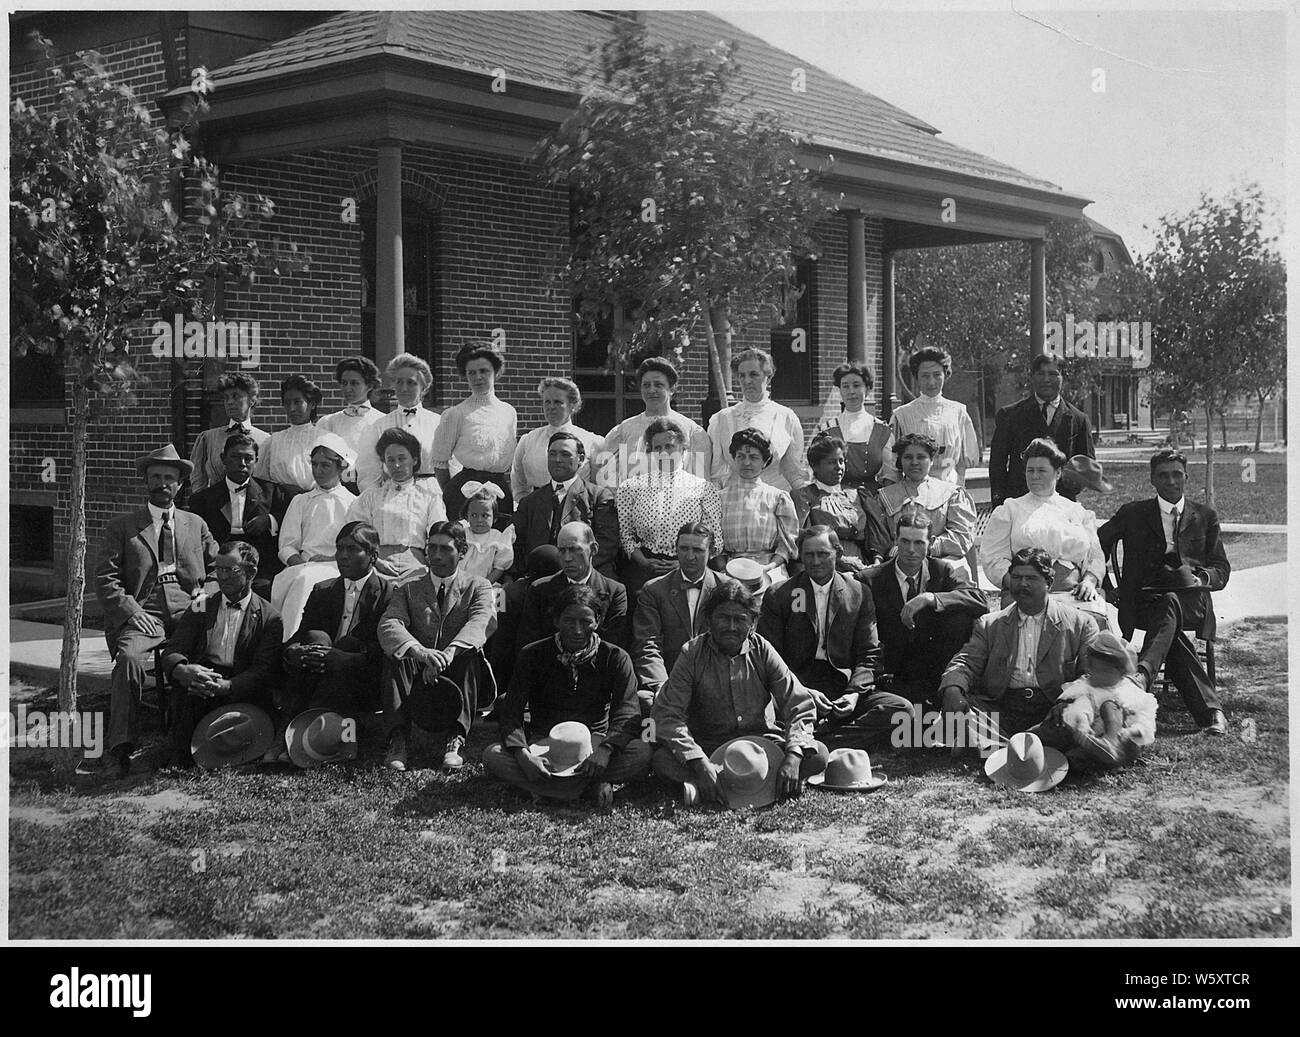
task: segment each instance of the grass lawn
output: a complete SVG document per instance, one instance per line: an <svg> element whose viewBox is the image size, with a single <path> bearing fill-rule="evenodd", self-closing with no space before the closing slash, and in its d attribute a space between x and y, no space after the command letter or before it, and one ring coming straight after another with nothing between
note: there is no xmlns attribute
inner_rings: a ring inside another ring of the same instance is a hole
<svg viewBox="0 0 1300 1037"><path fill-rule="evenodd" d="M1242 482L1242 454L1230 460L1215 462L1216 509L1222 523L1286 524L1286 473L1285 455L1253 455L1257 460L1254 483ZM1155 493L1149 482L1149 466L1144 462L1135 463L1103 462L1106 479L1114 484L1115 492L1105 496L1085 491L1080 502L1097 512L1100 521L1116 512L1123 503L1152 497ZM1189 462L1186 494L1192 500L1205 501L1205 466L1204 462Z"/></svg>
<svg viewBox="0 0 1300 1037"><path fill-rule="evenodd" d="M1162 701L1160 737L1138 767L1107 777L1075 778L1046 795L1021 795L988 784L978 758L953 762L943 750L886 751L872 758L891 780L879 793L849 797L808 789L801 799L755 814L680 809L654 781L626 789L609 815L587 806L539 807L483 778L477 759L495 727L476 728L464 773L451 778L427 769L397 776L374 765L375 744L363 742L364 762L313 772L255 766L238 773L161 772L78 784L72 750L10 750L10 937L14 938L820 938L1284 937L1291 931L1288 795L1286 626L1250 621L1235 626L1220 644L1219 675L1232 733L1217 740L1196 733L1175 692ZM436 765L439 746L427 743L414 762Z"/></svg>

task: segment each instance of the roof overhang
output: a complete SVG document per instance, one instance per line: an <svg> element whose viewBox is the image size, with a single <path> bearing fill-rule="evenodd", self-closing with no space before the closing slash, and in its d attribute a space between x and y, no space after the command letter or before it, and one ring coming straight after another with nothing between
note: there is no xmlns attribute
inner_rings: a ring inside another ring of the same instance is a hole
<svg viewBox="0 0 1300 1037"><path fill-rule="evenodd" d="M222 164L239 164L277 156L394 140L461 148L518 159L532 153L540 137L563 121L578 104L577 91L511 77L504 92L493 93L491 77L482 72L455 68L378 47L340 60L332 59L218 79L201 127L210 157ZM841 142L815 141L802 154L806 166L820 171L819 185L842 210L856 210L885 219L884 249L932 247L988 241L1043 238L1050 219L1079 219L1090 200L1060 191L944 169L913 161L857 153ZM188 87L167 93L159 102L169 117L193 97ZM955 202L955 220L945 220L945 200Z"/></svg>

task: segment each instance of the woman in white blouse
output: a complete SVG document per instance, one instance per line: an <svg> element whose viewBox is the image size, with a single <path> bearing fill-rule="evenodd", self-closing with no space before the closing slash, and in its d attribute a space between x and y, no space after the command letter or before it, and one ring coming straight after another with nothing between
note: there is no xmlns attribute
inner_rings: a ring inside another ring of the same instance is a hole
<svg viewBox="0 0 1300 1037"><path fill-rule="evenodd" d="M396 355L386 368L385 377L392 387L398 404L386 415L369 425L363 433L356 464L359 490L364 491L380 483L384 477L383 465L376 447L382 433L391 428L402 429L417 439L425 465L429 464L434 438L440 423L439 415L425 408L421 402L433 383L431 368L423 359L408 353Z"/></svg>
<svg viewBox="0 0 1300 1037"><path fill-rule="evenodd" d="M534 489L550 485L547 456L551 436L559 432L569 432L577 436L585 451L587 460L580 466L577 476L590 482L591 465L605 445L602 437L574 424L571 418L582 410L582 398L578 387L570 378L548 377L541 380L538 389L546 424L527 433L520 439L514 455L511 473L511 484L514 500L520 500Z"/></svg>
<svg viewBox="0 0 1300 1037"><path fill-rule="evenodd" d="M805 449L802 425L792 410L772 400L767 392L776 368L771 357L764 349L748 348L733 355L731 366L742 395L741 401L714 414L708 425L713 457L711 479L719 485L724 485L731 476L730 444L736 432L745 428L755 428L763 433L771 445L773 461L762 473L763 480L780 489L792 491L810 482L804 461Z"/></svg>
<svg viewBox="0 0 1300 1037"><path fill-rule="evenodd" d="M462 488L466 482L495 483L505 495L498 510L498 523L503 527L514 510L511 490L511 467L517 445L517 413L514 407L500 400L495 393L495 381L505 364L500 352L488 345L468 343L458 351L455 361L471 392L469 397L444 411L430 451L431 467L443 492L450 521L462 519L466 498ZM455 475L451 474L450 465L453 459L462 467Z"/></svg>
<svg viewBox="0 0 1300 1037"><path fill-rule="evenodd" d="M652 466L649 472L633 476L617 488L616 501L621 543L628 562L619 575L629 594L629 602L646 581L672 571L676 566L676 541L678 532L687 522L702 522L714 532L712 555L723 550L721 499L717 486L684 470L682 462L686 439L683 429L670 418L660 418L650 424L645 431L645 444Z"/></svg>
<svg viewBox="0 0 1300 1037"><path fill-rule="evenodd" d="M341 474L355 463L355 455L339 435L319 431L308 452L309 463L315 482L313 489L292 498L280 529L278 554L285 567L275 578L271 590L271 602L282 616L284 641L288 641L297 630L307 600L316 583L340 575L334 560L337 535L345 523L347 511L356 497L341 484Z"/></svg>
<svg viewBox="0 0 1300 1037"><path fill-rule="evenodd" d="M646 410L622 421L605 437L602 454L593 467L596 482L602 487L615 489L629 478L649 470L649 457L644 444L645 430L652 422L665 417L670 418L682 428L687 440L684 468L690 473L706 479L710 477L712 466L712 445L707 432L690 418L672 409L671 403L679 378L677 368L666 358L655 356L642 361L636 372L636 381Z"/></svg>
<svg viewBox="0 0 1300 1037"><path fill-rule="evenodd" d="M1079 607L1103 617L1106 611L1099 587L1104 575L1105 561L1098 537L1095 513L1056 493L1056 485L1067 459L1050 439L1034 439L1022 454L1029 493L1006 501L993 511L979 545L979 562L990 582L1003 588L1013 554L1022 548L1037 547L1047 551L1055 561L1055 577L1050 591L1070 600ZM1004 605L1010 603L1004 588Z"/></svg>
<svg viewBox="0 0 1300 1037"><path fill-rule="evenodd" d="M424 546L429 526L446 519L446 512L437 480L431 477L416 479L421 463L421 447L415 437L401 429L389 428L380 436L376 448L384 466L386 478L383 483L372 487L353 499L346 516L346 521L363 521L375 527L381 538L380 556L374 567L384 575L404 576L426 565Z"/></svg>
<svg viewBox="0 0 1300 1037"><path fill-rule="evenodd" d="M933 477L964 486L966 468L980 464L982 453L971 417L962 403L945 398L942 393L943 387L952 370L951 356L944 349L926 347L917 351L909 358L908 365L920 394L916 399L895 409L890 424L896 439L913 432L923 434L934 440L938 448L932 472Z"/></svg>
<svg viewBox="0 0 1300 1037"><path fill-rule="evenodd" d="M384 413L373 407L369 398L371 393L379 389L381 382L379 371L375 363L367 357L360 355L342 359L336 366L335 376L344 404L341 410L318 419L316 426L319 431L331 432L340 436L355 456L360 456L366 431L374 424L384 419ZM342 484L353 493L359 493L358 478L355 462L344 472Z"/></svg>
<svg viewBox="0 0 1300 1037"><path fill-rule="evenodd" d="M281 381L280 397L290 426L273 433L267 442L261 446L253 473L255 478L279 484L282 500L311 489L315 486L309 454L317 433L314 422L322 396L320 387L302 375L294 374Z"/></svg>

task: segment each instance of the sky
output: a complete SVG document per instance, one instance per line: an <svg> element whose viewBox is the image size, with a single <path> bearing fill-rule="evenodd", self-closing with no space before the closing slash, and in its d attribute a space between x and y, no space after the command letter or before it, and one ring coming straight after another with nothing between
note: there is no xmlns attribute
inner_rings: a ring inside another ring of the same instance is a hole
<svg viewBox="0 0 1300 1037"><path fill-rule="evenodd" d="M1086 214L1121 234L1134 255L1150 249L1160 216L1190 212L1204 192L1217 197L1248 181L1256 181L1275 202L1269 230L1280 235L1285 197L1285 17L1277 11L1078 11L1069 12L1039 5L998 5L983 11L925 11L873 9L805 10L712 7L715 13L739 27L931 123L945 138L1095 201ZM1104 69L1105 92L1094 91L1095 69Z"/></svg>

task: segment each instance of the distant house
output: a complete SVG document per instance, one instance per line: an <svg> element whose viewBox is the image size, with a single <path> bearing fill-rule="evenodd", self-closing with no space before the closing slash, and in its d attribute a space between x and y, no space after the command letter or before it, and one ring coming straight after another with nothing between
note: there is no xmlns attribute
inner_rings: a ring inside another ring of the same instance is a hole
<svg viewBox="0 0 1300 1037"><path fill-rule="evenodd" d="M1105 367L1098 388L1087 401L1074 401L1089 414L1093 428L1099 430L1150 428L1153 423L1150 402L1150 378L1124 358L1098 361ZM1088 216L1084 218L1092 233L1094 245L1092 260L1095 273L1094 288L1104 275L1121 266L1133 266L1133 261L1121 236ZM1126 320L1131 316L1108 307L1104 298L1098 313L1098 320Z"/></svg>
<svg viewBox="0 0 1300 1037"><path fill-rule="evenodd" d="M525 160L537 139L571 112L580 91L569 64L610 32L615 17L640 17L654 39L737 42L753 104L778 110L811 139L809 163L836 157L824 184L842 198L840 214L822 225L817 259L799 264L804 292L779 327L749 326L739 343L771 347L779 365L773 393L811 424L834 405L829 372L847 357L866 359L877 369L883 409L897 383L892 363L882 363L882 343L893 341L893 261L898 250L1001 240L1025 241L1031 254L1032 333L1041 345L1045 230L1051 218L1080 218L1088 199L942 139L937 128L708 14L695 12L604 13L567 11L150 12L93 11L12 14L10 81L12 95L41 104L23 37L37 27L64 53L93 47L163 114L184 102L194 69L205 66L215 87L199 146L221 165L226 187L267 193L276 201L285 234L311 252L310 271L223 295L224 319L260 321L263 402L256 419L269 429L282 426L275 386L288 374L301 371L327 387L322 414L338 408L331 372L337 358L362 351L382 363L403 349L427 357L437 376L428 404L443 407L465 394L450 359L462 342L504 330L508 365L497 391L519 409L522 431L542 422L535 388L542 374L572 372L588 401L580 421L601 432L642 406L629 377L605 370L607 342L574 336L569 301L549 290L553 258L568 246L568 198L542 186ZM11 547L16 583L57 594L68 519L66 492L39 480L44 456L68 470L63 372L37 360L15 366L11 382ZM139 501L130 459L168 439L187 454L197 433L214 422L215 383L226 361L157 359L145 354L140 366L152 382L139 407L95 430L90 446L88 518L92 546L110 515ZM696 413L707 391L707 364L697 354L685 369L678 405ZM793 327L806 329L806 349L795 351ZM806 90L790 89L795 69L804 70Z"/></svg>

